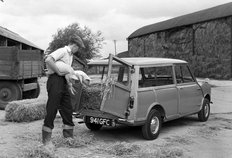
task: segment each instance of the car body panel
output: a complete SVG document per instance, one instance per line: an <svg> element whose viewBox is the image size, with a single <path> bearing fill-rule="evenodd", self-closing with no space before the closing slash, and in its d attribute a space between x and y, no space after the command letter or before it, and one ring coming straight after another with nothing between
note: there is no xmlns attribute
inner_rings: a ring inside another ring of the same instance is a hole
<svg viewBox="0 0 232 158"><path fill-rule="evenodd" d="M112 94L110 94L104 103L101 107L100 110L108 113L112 114L121 118L125 118L125 114L128 104L130 95L130 91L126 89L119 86L115 85L112 90Z"/></svg>
<svg viewBox="0 0 232 158"><path fill-rule="evenodd" d="M190 112L195 112L200 110L201 103L203 96L201 89L198 84L194 83L189 83L187 84L177 84L177 86L179 97L179 113L182 115L186 114Z"/></svg>

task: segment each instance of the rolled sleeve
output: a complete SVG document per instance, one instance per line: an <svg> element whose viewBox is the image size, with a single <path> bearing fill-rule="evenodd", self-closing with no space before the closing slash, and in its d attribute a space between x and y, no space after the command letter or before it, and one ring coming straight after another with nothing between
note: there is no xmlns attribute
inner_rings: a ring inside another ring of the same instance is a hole
<svg viewBox="0 0 232 158"><path fill-rule="evenodd" d="M59 49L55 51L48 55L50 56L56 61L57 61L63 58L65 54L65 52L62 48L60 49Z"/></svg>

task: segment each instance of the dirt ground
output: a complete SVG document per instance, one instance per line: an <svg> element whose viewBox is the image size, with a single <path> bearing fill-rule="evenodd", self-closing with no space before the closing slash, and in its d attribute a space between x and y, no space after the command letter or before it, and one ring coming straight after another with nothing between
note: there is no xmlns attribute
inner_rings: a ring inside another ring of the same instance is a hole
<svg viewBox="0 0 232 158"><path fill-rule="evenodd" d="M172 157L195 158L227 158L232 157L232 81L223 81L211 80L212 87L212 99L213 103L211 107L211 114L209 120L206 122L199 122L196 115L190 116L173 121L164 124L158 139L151 141L144 140L141 133L141 129L138 127L119 126L115 127L103 127L102 130L96 132L92 132L87 129L84 124L78 124L81 120L76 118L74 119L76 126L75 125L74 141L64 141L61 136L62 122L60 117L57 117L55 121L55 128L53 134L53 141L57 148L55 154L56 157L64 158L87 157L99 158L102 157L110 158L115 157L124 157L149 158L158 157L163 158L167 157L172 158ZM6 122L4 119L5 111L0 111L0 158L31 157L42 157L41 151L39 149L41 145L41 132L42 120L26 123L20 123ZM46 78L40 78L41 94L39 97L46 97L45 86Z"/></svg>

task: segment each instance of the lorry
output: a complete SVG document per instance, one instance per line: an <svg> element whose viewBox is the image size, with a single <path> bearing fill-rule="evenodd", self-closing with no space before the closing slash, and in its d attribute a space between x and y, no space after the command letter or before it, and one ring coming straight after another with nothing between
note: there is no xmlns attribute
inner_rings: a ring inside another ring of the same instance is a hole
<svg viewBox="0 0 232 158"><path fill-rule="evenodd" d="M41 77L43 74L43 69L44 65L43 58L43 50L37 47L17 34L8 30L4 28L0 27L0 109L4 109L7 103L16 100L35 98L37 98L40 92L40 87L38 81L38 77Z"/></svg>
<svg viewBox="0 0 232 158"><path fill-rule="evenodd" d="M5 109L5 105L9 102L15 100L34 98L37 98L40 92L40 89L38 81L38 77L42 77L42 62L43 57L42 53L38 50L19 50L18 48L14 47L0 47L0 107Z"/></svg>

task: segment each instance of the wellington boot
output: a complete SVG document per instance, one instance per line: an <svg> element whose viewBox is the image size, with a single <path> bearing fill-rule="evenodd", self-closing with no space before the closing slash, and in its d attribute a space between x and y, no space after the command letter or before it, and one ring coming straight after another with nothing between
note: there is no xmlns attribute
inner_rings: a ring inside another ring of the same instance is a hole
<svg viewBox="0 0 232 158"><path fill-rule="evenodd" d="M53 130L45 126L43 126L42 129L42 143L45 145L49 143L50 142L51 142L52 131Z"/></svg>
<svg viewBox="0 0 232 158"><path fill-rule="evenodd" d="M73 129L63 129L63 134L64 138L73 138Z"/></svg>
<svg viewBox="0 0 232 158"><path fill-rule="evenodd" d="M73 126L63 125L63 134L64 138L73 138L73 133L74 127Z"/></svg>

